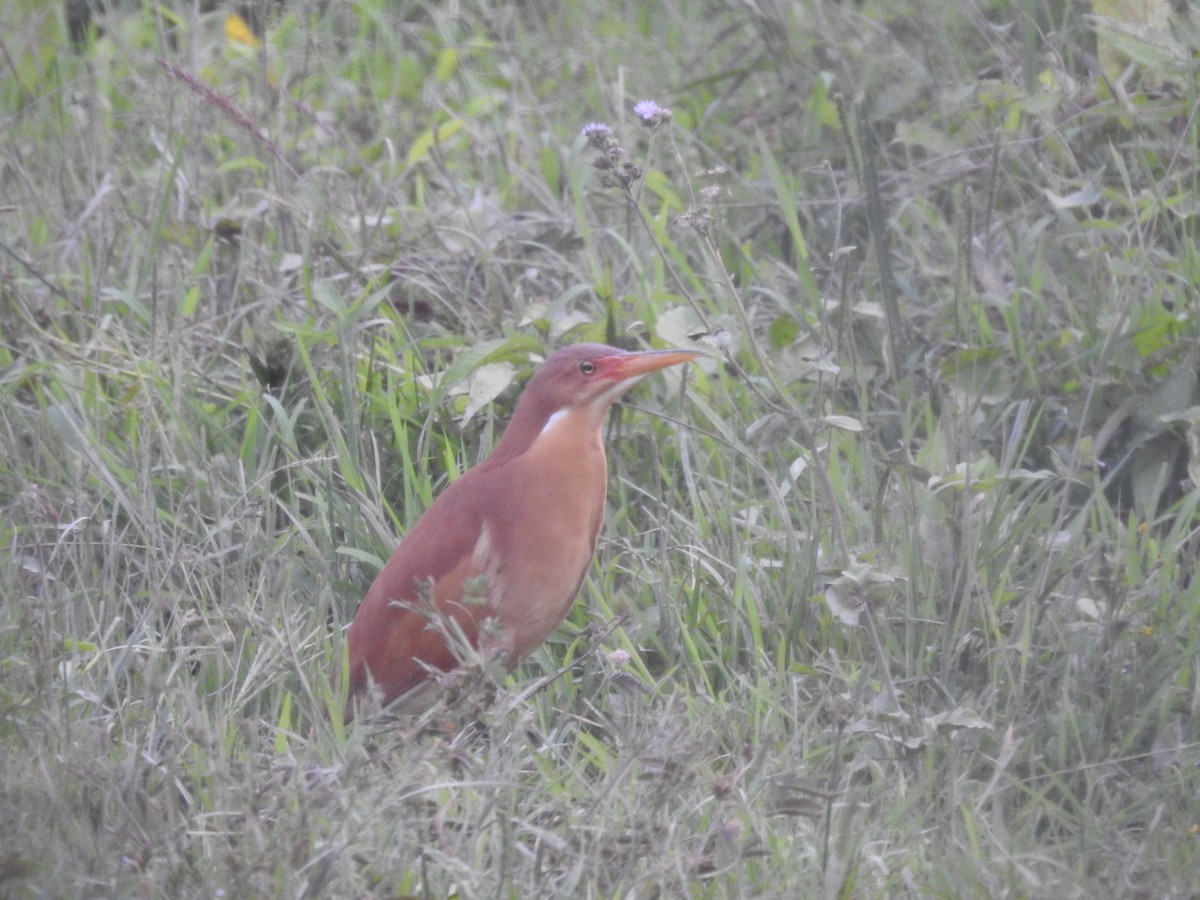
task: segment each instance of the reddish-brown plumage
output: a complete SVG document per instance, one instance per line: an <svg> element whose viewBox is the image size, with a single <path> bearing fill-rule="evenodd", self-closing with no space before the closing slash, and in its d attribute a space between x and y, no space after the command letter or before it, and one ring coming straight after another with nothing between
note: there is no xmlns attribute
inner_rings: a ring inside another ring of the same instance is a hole
<svg viewBox="0 0 1200 900"><path fill-rule="evenodd" d="M593 555L604 512L607 470L601 431L608 407L645 374L696 358L695 351L626 352L601 344L580 344L555 352L537 371L520 398L511 421L489 458L453 482L414 524L367 593L348 631L350 699L345 710L348 721L366 692L374 685L382 702L410 712L420 711L432 698L420 688L428 683L430 670L450 671L458 662L427 613L414 608L431 599L435 612L457 622L466 638L488 658L501 657L510 668L542 642L567 614Z"/></svg>

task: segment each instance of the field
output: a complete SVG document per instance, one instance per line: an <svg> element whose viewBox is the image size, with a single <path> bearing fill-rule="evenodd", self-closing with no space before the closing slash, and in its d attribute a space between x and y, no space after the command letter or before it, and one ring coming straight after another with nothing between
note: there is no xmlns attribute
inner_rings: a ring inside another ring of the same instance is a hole
<svg viewBox="0 0 1200 900"><path fill-rule="evenodd" d="M258 2L242 19L204 2L118 3L71 34L60 4L9 0L0 18L0 897L761 898L826 897L1194 898L1200 881L1200 584L1193 576L1200 520L1200 353L1191 305L1200 302L1200 129L1194 10L1147 2L1146 21L1105 19L1122 7L1028 0L724 2ZM648 378L609 418L609 511L594 565L567 623L509 677L469 663L454 698L417 721L380 716L342 726L336 678L345 628L379 566L438 490L488 453L536 363L555 348L579 341L704 349L704 360Z"/></svg>

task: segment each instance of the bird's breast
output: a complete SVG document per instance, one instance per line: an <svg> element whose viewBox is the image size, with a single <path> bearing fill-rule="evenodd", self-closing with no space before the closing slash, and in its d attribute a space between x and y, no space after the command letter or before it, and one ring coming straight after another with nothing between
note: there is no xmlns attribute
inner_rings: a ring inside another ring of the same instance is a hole
<svg viewBox="0 0 1200 900"><path fill-rule="evenodd" d="M501 627L498 642L513 662L527 654L558 626L569 610L593 556L605 508L607 468L600 429L580 413L569 409L544 429L527 451L505 465L502 504L485 517L483 534L475 555L487 575L492 610Z"/></svg>

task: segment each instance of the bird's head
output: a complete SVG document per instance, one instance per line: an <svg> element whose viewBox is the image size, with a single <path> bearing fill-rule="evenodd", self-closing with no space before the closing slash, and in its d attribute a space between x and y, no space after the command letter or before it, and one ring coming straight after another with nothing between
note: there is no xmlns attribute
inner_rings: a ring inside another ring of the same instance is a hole
<svg viewBox="0 0 1200 900"><path fill-rule="evenodd" d="M585 411L588 415L588 421L599 427L609 407L645 376L660 369L690 361L701 354L691 350L626 351L603 344L579 344L566 347L552 354L539 368L525 388L503 440L512 446L510 452L520 453L553 421L573 411Z"/></svg>

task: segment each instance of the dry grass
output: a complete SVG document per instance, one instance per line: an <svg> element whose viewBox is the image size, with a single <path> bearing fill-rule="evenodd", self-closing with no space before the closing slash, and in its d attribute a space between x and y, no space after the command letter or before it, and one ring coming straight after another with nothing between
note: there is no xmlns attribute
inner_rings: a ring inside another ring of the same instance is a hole
<svg viewBox="0 0 1200 900"><path fill-rule="evenodd" d="M1118 79L1098 73L1094 30L1077 5L866 3L393 4L379 0L267 8L259 50L226 38L223 15L185 3L117 8L77 51L54 10L24 1L5 5L0 105L0 722L0 894L7 896L628 897L1191 896L1200 862L1196 721L1200 618L1194 567L1196 407L1196 76L1190 53L1127 43L1139 63ZM449 477L486 453L539 353L578 339L679 344L702 333L714 357L680 380L655 378L612 418L610 511L596 566L566 627L508 681L472 690L419 729L386 719L343 728L327 715L341 632L383 556ZM601 171L580 129L604 121L625 154ZM632 105L648 97L673 110L672 121L643 128Z"/></svg>

